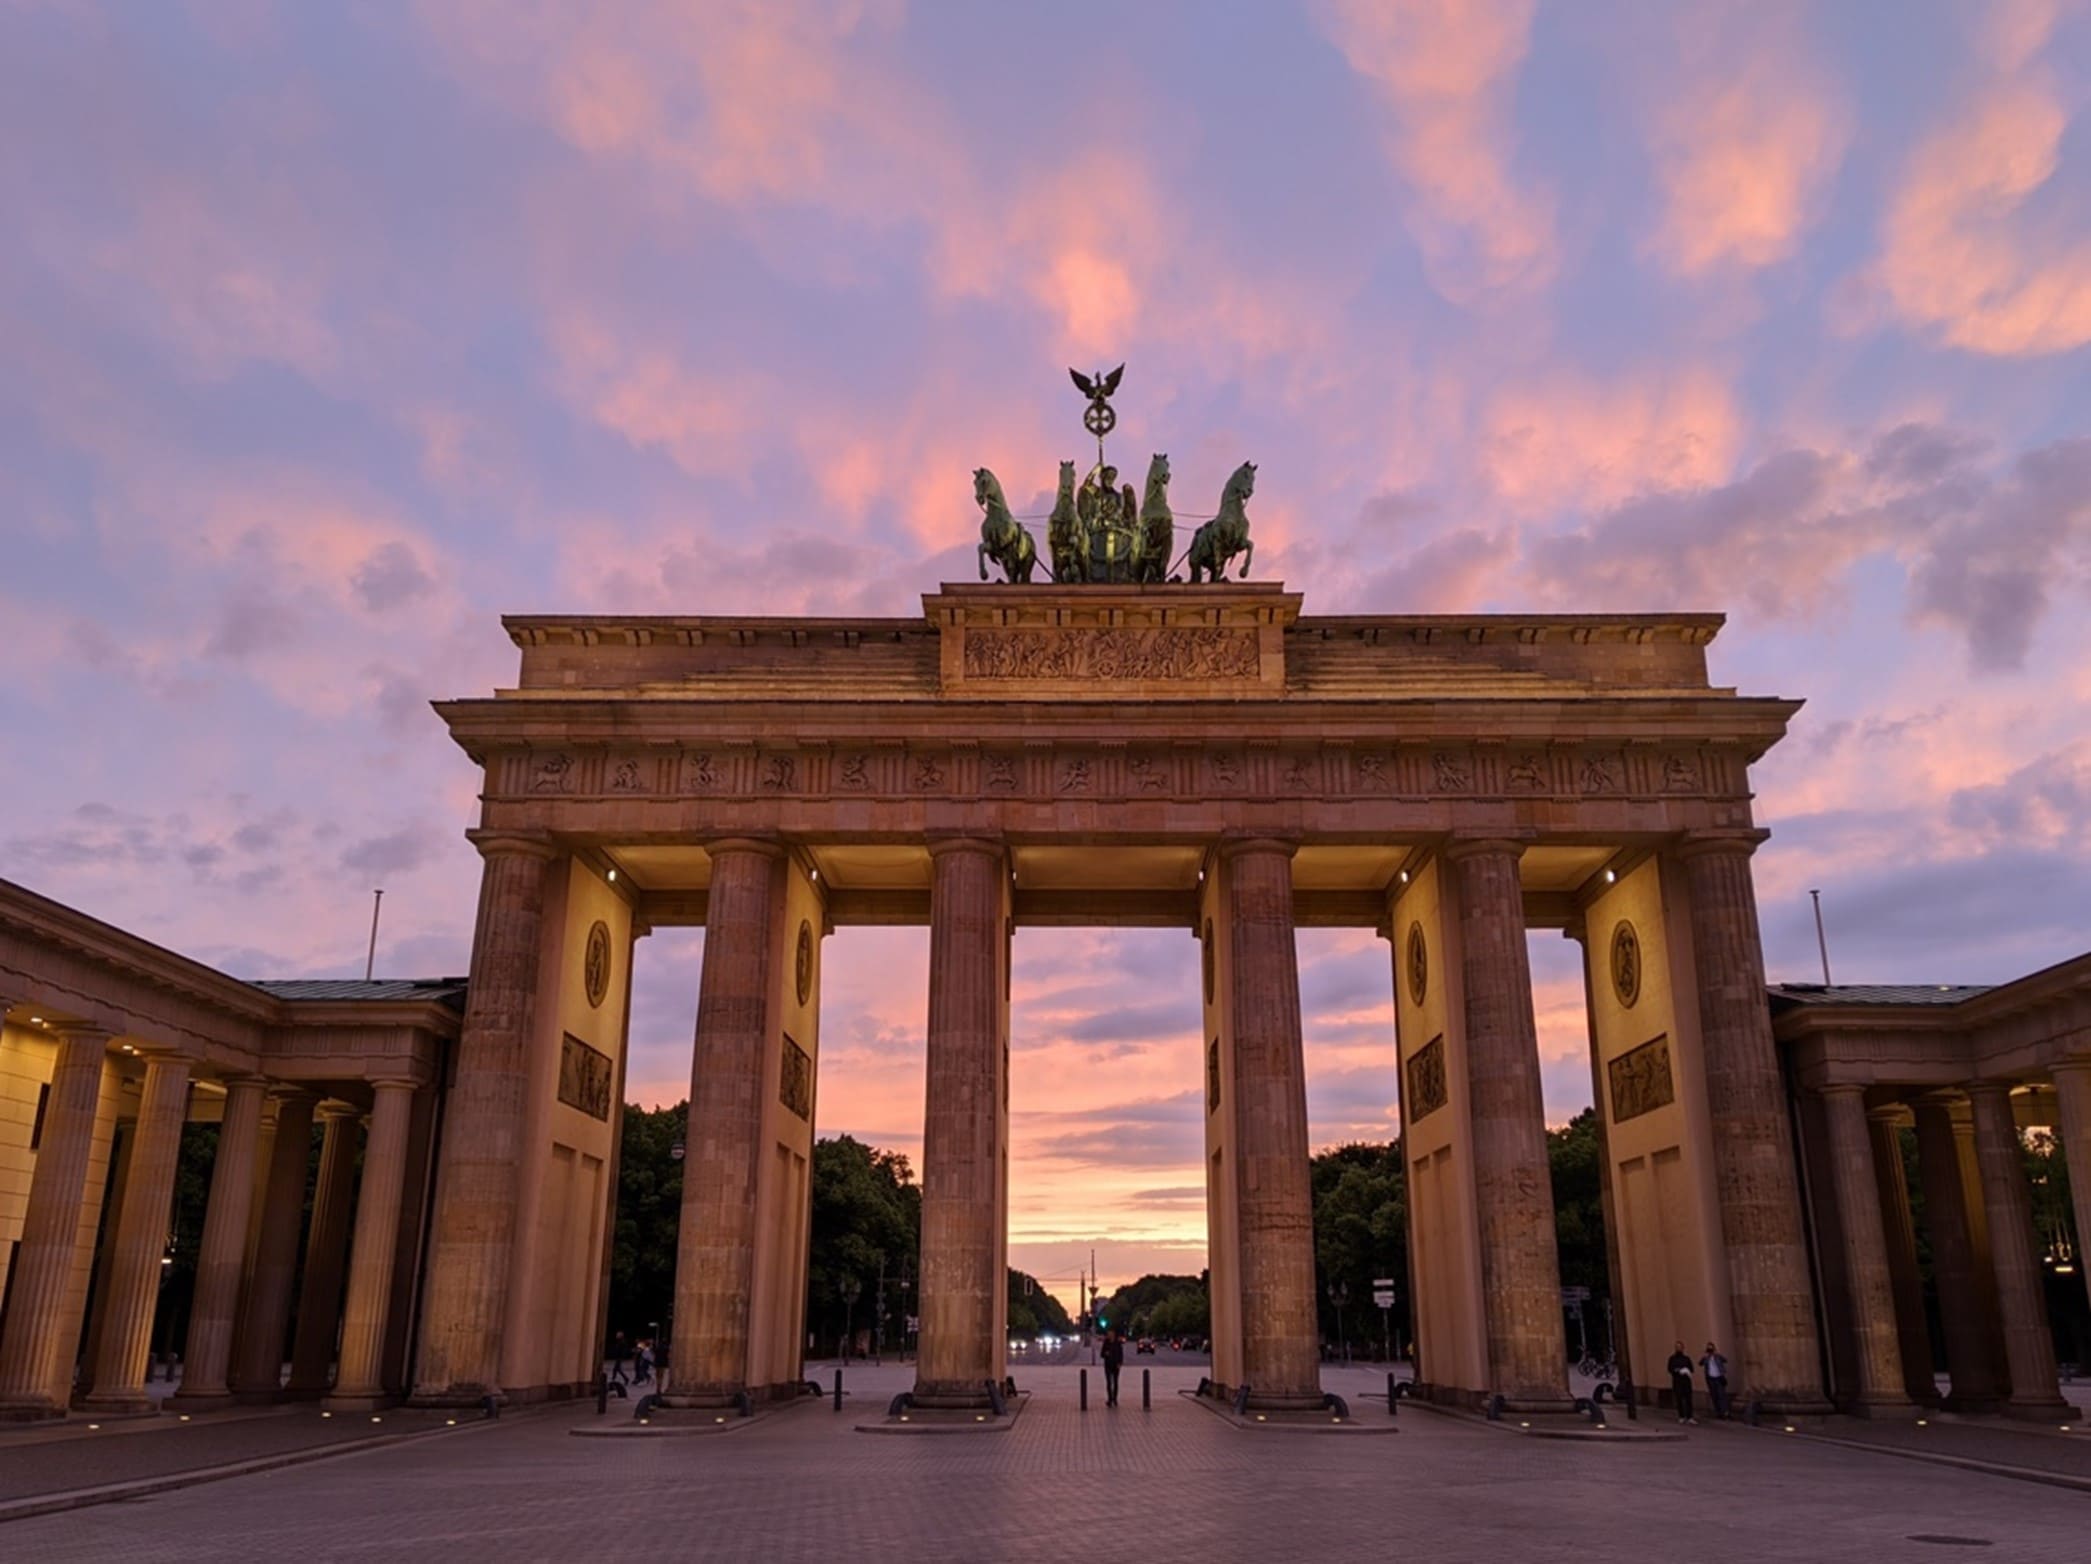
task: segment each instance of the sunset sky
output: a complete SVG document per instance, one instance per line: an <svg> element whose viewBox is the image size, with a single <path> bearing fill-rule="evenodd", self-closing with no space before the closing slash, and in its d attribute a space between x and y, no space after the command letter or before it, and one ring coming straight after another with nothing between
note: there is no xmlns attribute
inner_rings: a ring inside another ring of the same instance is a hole
<svg viewBox="0 0 2091 1564"><path fill-rule="evenodd" d="M372 887L386 888L381 974L464 972L479 869L467 842L477 776L426 705L513 680L500 612L904 614L975 564L971 468L993 466L1019 511L1046 509L1057 462L1084 449L1066 366L1127 363L1117 451L1171 454L1179 514L1206 513L1238 460L1258 461L1255 573L1306 592L1308 612L1725 610L1715 680L1809 704L1756 776L1771 840L1755 864L1772 976L1818 977L1807 888L1821 886L1839 980L2008 979L2091 946L2091 8L2073 4L1863 3L941 4L93 3L0 0L0 733L0 874L242 976L361 975ZM1106 1283L1203 1262L1195 944L1177 932L1027 931L1017 936L1013 1261L1059 1279L1097 1245ZM819 1127L919 1153L926 931L845 929L828 943ZM1309 931L1300 940L1314 1140L1386 1139L1395 1127L1388 955L1371 936ZM701 936L667 930L640 947L632 1085L647 1104L685 1094ZM1580 975L1564 940L1532 940L1550 1113L1588 1102Z"/></svg>

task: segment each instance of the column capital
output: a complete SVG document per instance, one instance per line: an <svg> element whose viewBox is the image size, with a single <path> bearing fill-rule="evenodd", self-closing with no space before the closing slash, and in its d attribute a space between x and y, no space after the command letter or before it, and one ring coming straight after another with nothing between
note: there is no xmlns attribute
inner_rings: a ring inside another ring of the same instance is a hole
<svg viewBox="0 0 2091 1564"><path fill-rule="evenodd" d="M1686 860L1714 855L1737 855L1748 857L1769 837L1770 831L1760 828L1717 831L1712 830L1687 832L1680 837L1674 849L1675 854L1679 859Z"/></svg>
<svg viewBox="0 0 2091 1564"><path fill-rule="evenodd" d="M366 1078L373 1091L400 1090L411 1092L418 1090L420 1083L410 1076L401 1074L389 1074Z"/></svg>
<svg viewBox="0 0 2091 1564"><path fill-rule="evenodd" d="M1901 1118L1906 1109L1902 1102L1890 1102L1878 1103L1868 1108L1867 1115L1869 1121L1899 1126Z"/></svg>
<svg viewBox="0 0 2091 1564"><path fill-rule="evenodd" d="M269 1095L271 1101L280 1107L300 1101L315 1102L319 1101L319 1094L306 1086L290 1084L276 1084L271 1087Z"/></svg>
<svg viewBox="0 0 2091 1564"><path fill-rule="evenodd" d="M328 1100L321 1103L316 1110L315 1117L323 1121L332 1120L351 1120L360 1119L363 1110L353 1104L337 1100Z"/></svg>
<svg viewBox="0 0 2091 1564"><path fill-rule="evenodd" d="M785 857L787 850L782 841L772 836L745 834L709 840L703 844L708 857L715 858L728 854L745 853L773 859Z"/></svg>
<svg viewBox="0 0 2091 1564"><path fill-rule="evenodd" d="M112 1028L96 1023L84 1021L52 1021L43 1029L55 1039L84 1041L98 1038L105 1044L113 1040L116 1034Z"/></svg>
<svg viewBox="0 0 2091 1564"><path fill-rule="evenodd" d="M1520 860L1529 843L1512 836L1502 835L1475 834L1450 836L1441 846L1441 854L1448 862L1457 862L1474 857L1499 856Z"/></svg>
<svg viewBox="0 0 2091 1564"><path fill-rule="evenodd" d="M1971 1104L1978 1100L1997 1097L2008 1098L2014 1083L2004 1081L1979 1080L1966 1083L1963 1089Z"/></svg>
<svg viewBox="0 0 2091 1564"><path fill-rule="evenodd" d="M1833 1082L1817 1087L1818 1095L1826 1099L1842 1099L1856 1097L1862 1100L1867 1087L1862 1083L1844 1082Z"/></svg>
<svg viewBox="0 0 2091 1564"><path fill-rule="evenodd" d="M560 849L549 833L541 830L474 828L466 832L467 837L485 859L500 856L527 856L549 861L558 856Z"/></svg>
<svg viewBox="0 0 2091 1564"><path fill-rule="evenodd" d="M1281 854L1289 859L1296 853L1300 843L1296 838L1267 834L1245 834L1222 837L1216 845L1217 856L1224 861L1249 853Z"/></svg>
<svg viewBox="0 0 2091 1564"><path fill-rule="evenodd" d="M2050 1064L2049 1069L2050 1077L2059 1077L2063 1075L2091 1075L2091 1057L2068 1057Z"/></svg>
<svg viewBox="0 0 2091 1564"><path fill-rule="evenodd" d="M955 852L975 853L998 856L1006 852L1006 840L998 834L964 831L929 831L925 838L927 849L932 858Z"/></svg>

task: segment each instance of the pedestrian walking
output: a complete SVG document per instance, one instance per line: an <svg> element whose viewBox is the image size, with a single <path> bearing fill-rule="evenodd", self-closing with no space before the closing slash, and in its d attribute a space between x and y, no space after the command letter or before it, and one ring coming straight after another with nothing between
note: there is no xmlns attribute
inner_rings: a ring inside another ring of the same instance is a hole
<svg viewBox="0 0 2091 1564"><path fill-rule="evenodd" d="M1694 1365L1684 1346L1684 1342L1680 1339L1667 1363L1678 1420L1682 1424L1697 1425L1693 1402L1693 1383Z"/></svg>
<svg viewBox="0 0 2091 1564"><path fill-rule="evenodd" d="M1114 1328L1106 1336L1101 1349L1101 1360L1104 1371L1108 1406L1115 1407L1118 1402L1120 1376L1124 1357L1124 1340L1120 1333Z"/></svg>
<svg viewBox="0 0 2091 1564"><path fill-rule="evenodd" d="M650 1383L653 1377L654 1353L652 1340L650 1338L641 1340L638 1344L636 1354L636 1370L633 1381L634 1385Z"/></svg>
<svg viewBox="0 0 2091 1564"><path fill-rule="evenodd" d="M1727 1362L1713 1342L1708 1342L1699 1363L1705 1375L1710 1404L1715 1418L1725 1420L1729 1415Z"/></svg>
<svg viewBox="0 0 2091 1564"><path fill-rule="evenodd" d="M614 1383L625 1384L629 1382L628 1367L632 1354L631 1345L625 1333L619 1330L613 1337L610 1351L611 1373L610 1378Z"/></svg>

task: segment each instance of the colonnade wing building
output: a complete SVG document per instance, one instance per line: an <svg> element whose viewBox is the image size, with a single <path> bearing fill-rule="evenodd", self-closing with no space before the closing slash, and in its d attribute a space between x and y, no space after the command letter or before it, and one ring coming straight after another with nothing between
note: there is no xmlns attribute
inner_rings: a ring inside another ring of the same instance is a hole
<svg viewBox="0 0 2091 1564"><path fill-rule="evenodd" d="M1912 1111L1923 1153L1939 1262L1956 1396L2043 1416L2057 1404L2015 1128L2053 1105L2073 1154L2091 1156L2091 958L2048 975L2024 1022L2008 993L1895 1012L1910 1039L1882 1048L1841 991L1780 990L1784 1070L1765 983L1749 859L1757 844L1748 773L1799 708L1708 682L1717 615L1303 618L1298 595L1251 585L941 589L911 619L515 618L516 687L437 709L483 774L481 897L468 985L242 985L7 886L0 888L0 1264L0 1408L19 1416L140 1403L180 1124L222 1119L181 1393L198 1404L290 1394L449 1403L576 1394L599 1363L635 943L653 927L703 924L669 1399L707 1407L792 1394L800 1383L824 938L849 923L929 927L918 1406L986 1407L1005 1367L1011 939L1026 925L1165 925L1198 940L1215 1389L1279 1411L1321 1404L1296 927L1363 927L1387 937L1409 1199L1414 1333L1428 1394L1540 1413L1570 1404L1526 933L1556 927L1583 945L1613 1283L1632 1378L1654 1385L1674 1340L1721 1342L1739 1395L1775 1409L1895 1409L1927 1394L1907 1199L1881 1137ZM313 1115L328 1125L310 1223L303 1218ZM368 1120L352 1233L346 1193Z"/></svg>

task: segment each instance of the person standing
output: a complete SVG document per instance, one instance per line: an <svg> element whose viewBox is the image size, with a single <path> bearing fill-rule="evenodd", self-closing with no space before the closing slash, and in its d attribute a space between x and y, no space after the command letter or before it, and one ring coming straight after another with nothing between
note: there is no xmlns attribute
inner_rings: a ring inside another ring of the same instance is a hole
<svg viewBox="0 0 2091 1564"><path fill-rule="evenodd" d="M1101 1359L1104 1370L1108 1406L1115 1407L1118 1402L1120 1377L1124 1355L1124 1340L1119 1332L1114 1328L1106 1336L1101 1349Z"/></svg>
<svg viewBox="0 0 2091 1564"><path fill-rule="evenodd" d="M1699 1363L1704 1373L1713 1414L1718 1419L1725 1420L1729 1415L1727 1363L1724 1356L1718 1352L1715 1343L1708 1342Z"/></svg>
<svg viewBox="0 0 2091 1564"><path fill-rule="evenodd" d="M619 1331L614 1334L610 1352L611 1381L621 1385L629 1382L627 1368L632 1350L625 1332Z"/></svg>
<svg viewBox="0 0 2091 1564"><path fill-rule="evenodd" d="M1680 1338L1666 1366L1670 1377L1678 1421L1683 1424L1696 1425L1697 1420L1693 1413L1693 1383L1694 1365Z"/></svg>
<svg viewBox="0 0 2091 1564"><path fill-rule="evenodd" d="M634 1385L649 1383L653 1377L654 1354L652 1340L648 1338L638 1342L636 1357L636 1370L633 1381Z"/></svg>

